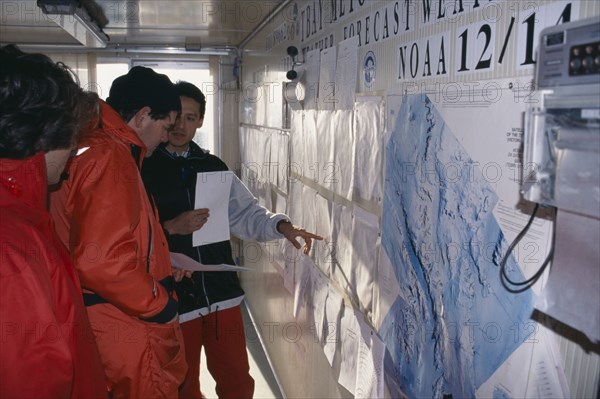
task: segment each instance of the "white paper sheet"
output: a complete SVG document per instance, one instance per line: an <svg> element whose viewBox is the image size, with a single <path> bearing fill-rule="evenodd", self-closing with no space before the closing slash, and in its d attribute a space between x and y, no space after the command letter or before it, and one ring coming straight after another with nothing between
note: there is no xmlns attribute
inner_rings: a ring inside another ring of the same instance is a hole
<svg viewBox="0 0 600 399"><path fill-rule="evenodd" d="M305 62L305 84L304 88L305 92L304 103L304 109L317 109L317 102L319 87L319 74L321 55L321 50L317 48L306 53Z"/></svg>
<svg viewBox="0 0 600 399"><path fill-rule="evenodd" d="M515 351L509 357L486 382L482 384L476 392L476 398L508 397L515 398L571 398L568 386L565 382L564 372L554 338L550 336L547 329L540 324L531 321L530 326L519 326L509 333L514 334L516 339L524 340L523 344ZM523 365L531 365L529 372L523 372Z"/></svg>
<svg viewBox="0 0 600 399"><path fill-rule="evenodd" d="M290 243L286 240L282 240L282 249L284 260L284 264L283 277L284 287L290 294L294 295L295 291L295 277L296 259L299 253L297 249Z"/></svg>
<svg viewBox="0 0 600 399"><path fill-rule="evenodd" d="M356 101L354 116L354 153L353 194L368 201L374 201L381 204L383 200L383 183L382 179L383 173L383 151L381 107L381 97L361 97Z"/></svg>
<svg viewBox="0 0 600 399"><path fill-rule="evenodd" d="M309 110L304 112L303 127L304 162L301 166L301 175L315 182L319 182L319 176L317 154L319 150L318 143L318 138L316 125L317 111Z"/></svg>
<svg viewBox="0 0 600 399"><path fill-rule="evenodd" d="M194 231L193 236L193 246L198 246L228 240L230 239L229 221L228 212L229 198L232 181L234 177L233 172L229 171L222 171L220 172L214 172L198 173L197 178L195 197L195 209L208 208L210 213L207 223L199 230Z"/></svg>
<svg viewBox="0 0 600 399"><path fill-rule="evenodd" d="M330 47L321 51L319 82L318 107L321 110L334 110L335 108L336 95L335 91L336 73L336 64L337 60L336 55L336 47Z"/></svg>
<svg viewBox="0 0 600 399"><path fill-rule="evenodd" d="M363 333L363 339L359 340L358 360L356 372L355 399L363 398L368 399L384 398L384 374L383 366L385 351L385 345L373 330L369 329Z"/></svg>
<svg viewBox="0 0 600 399"><path fill-rule="evenodd" d="M316 218L314 210L316 206L315 204L317 192L312 188L308 186L304 185L302 189L302 196L303 218L301 222L302 224L301 226L307 231L312 232L316 232Z"/></svg>
<svg viewBox="0 0 600 399"><path fill-rule="evenodd" d="M327 178L332 180L332 191L347 199L352 199L352 193L351 189L352 183L352 176L354 172L354 153L353 155L354 141L353 110L338 110L333 113L333 118L330 119L330 130L333 135L333 164L327 167ZM358 165L365 170L369 170L372 166L370 165Z"/></svg>
<svg viewBox="0 0 600 399"><path fill-rule="evenodd" d="M331 243L332 239L331 224L331 210L329 201L318 193L315 198L316 232L323 237L323 241L313 241L313 245L315 248L315 262L320 269L328 276L330 273L332 258L332 252Z"/></svg>
<svg viewBox="0 0 600 399"><path fill-rule="evenodd" d="M330 365L333 365L335 360L335 355L340 335L340 317L343 303L343 299L336 289L330 284L328 286L328 292L325 309L325 321L323 335L323 349L326 357Z"/></svg>
<svg viewBox="0 0 600 399"><path fill-rule="evenodd" d="M376 294L373 306L374 310L374 315L373 322L378 331L392 306L398 297L400 290L397 278L390 260L384 249L379 251L378 271L377 275L378 281Z"/></svg>
<svg viewBox="0 0 600 399"><path fill-rule="evenodd" d="M266 247L270 257L279 273L283 276L285 267L285 260L283 250L284 252L283 242L289 242L285 239L279 239L266 243ZM277 192L275 196L274 211L276 213L281 213L285 214L287 207L287 198Z"/></svg>
<svg viewBox="0 0 600 399"><path fill-rule="evenodd" d="M327 279L317 267L313 264L310 269L311 271L311 288L310 292L307 296L307 304L312 314L313 325L316 336L319 342L323 342L323 335L325 320L325 309L328 292L328 284Z"/></svg>
<svg viewBox="0 0 600 399"><path fill-rule="evenodd" d="M362 335L360 323L362 316L356 309L346 306L340 323L341 333L340 331L341 341L341 355L340 373L338 378L338 382L349 391L355 395L357 365L358 363L358 354L360 342Z"/></svg>
<svg viewBox="0 0 600 399"><path fill-rule="evenodd" d="M359 36L357 35L338 43L338 48L337 65L335 85L335 94L336 104L335 108L339 110L352 110L354 106L354 102L356 94L358 67L358 58Z"/></svg>
<svg viewBox="0 0 600 399"><path fill-rule="evenodd" d="M316 118L316 127L318 134L317 141L318 149L316 155L316 159L315 172L317 177L316 181L319 185L333 191L333 182L339 178L339 173L336 173L336 169L339 169L339 165L334 164L333 158L334 146L334 129L339 127L335 126L332 122L334 111L318 111Z"/></svg>
<svg viewBox="0 0 600 399"><path fill-rule="evenodd" d="M294 300L293 315L295 319L298 315L300 308L304 306L306 301L305 296L306 291L311 289L311 268L316 266L308 256L302 254L299 258L295 265Z"/></svg>
<svg viewBox="0 0 600 399"><path fill-rule="evenodd" d="M289 144L290 138L289 134L285 133L279 133L279 140L277 150L278 154L277 171L277 187L284 193L288 193L288 184L289 176L288 178L289 156Z"/></svg>
<svg viewBox="0 0 600 399"><path fill-rule="evenodd" d="M296 175L301 176L304 167L305 159L304 134L303 133L304 129L303 124L304 115L303 111L292 111L291 118L290 141L291 139L290 154L289 152L290 160L289 171L291 182L293 182Z"/></svg>
<svg viewBox="0 0 600 399"><path fill-rule="evenodd" d="M332 268L332 279L351 296L354 291L351 279L352 265L352 208L335 203L333 205L333 236L335 263Z"/></svg>
<svg viewBox="0 0 600 399"><path fill-rule="evenodd" d="M303 190L304 184L299 180L297 179L290 182L290 193L287 199L287 214L293 224L303 226L304 222L303 220L304 212L304 208L302 203L303 197Z"/></svg>
<svg viewBox="0 0 600 399"><path fill-rule="evenodd" d="M207 265L202 264L187 256L183 254L171 252L170 255L172 266L180 269L192 271L252 271L254 270L246 267L225 264Z"/></svg>
<svg viewBox="0 0 600 399"><path fill-rule="evenodd" d="M354 206L353 211L352 244L352 261L353 261L350 278L360 305L362 309L371 312L373 304L372 303L374 295L374 283L376 272L377 249L379 246L379 223L378 216L368 212L357 206Z"/></svg>
<svg viewBox="0 0 600 399"><path fill-rule="evenodd" d="M372 305L377 255L377 249L379 245L379 226L378 217L356 206L352 207L345 207L334 204L334 232L336 265L333 269L332 278L342 287L355 302L360 304L361 308L368 311L372 311Z"/></svg>

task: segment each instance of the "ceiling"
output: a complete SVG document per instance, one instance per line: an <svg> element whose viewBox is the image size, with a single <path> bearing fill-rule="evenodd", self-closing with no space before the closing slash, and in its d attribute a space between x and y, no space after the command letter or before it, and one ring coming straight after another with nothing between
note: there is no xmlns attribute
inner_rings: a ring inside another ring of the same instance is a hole
<svg viewBox="0 0 600 399"><path fill-rule="evenodd" d="M267 19L290 0L245 1L241 0L181 0L177 1L161 0L97 0L82 2L87 10L91 10L86 3L91 3L95 6L89 14L95 16L95 21L102 21L102 16L108 21L103 29L109 40L106 49L112 51L116 48L122 48L156 50L171 48L189 52L206 52L223 49L229 50L240 48ZM84 49L87 48L56 23L58 17L45 15L36 4L36 0L0 0L0 44L12 43L34 46L62 46L63 48Z"/></svg>

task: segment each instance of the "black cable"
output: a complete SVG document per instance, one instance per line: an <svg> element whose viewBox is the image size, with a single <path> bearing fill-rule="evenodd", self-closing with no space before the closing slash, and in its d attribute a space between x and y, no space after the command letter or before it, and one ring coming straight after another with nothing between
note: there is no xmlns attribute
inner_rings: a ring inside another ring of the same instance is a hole
<svg viewBox="0 0 600 399"><path fill-rule="evenodd" d="M532 212L530 219L526 225L509 246L500 264L500 280L505 289L512 293L520 293L525 291L534 285L544 272L553 256L554 248L554 235L556 222L554 221L552 242L550 251L543 263L535 274L528 279L519 282L511 280L508 276L506 269L506 264L511 253L515 247L523 238L529 229L536 215L539 208L539 203L536 203ZM520 288L514 288L508 285L515 286Z"/></svg>

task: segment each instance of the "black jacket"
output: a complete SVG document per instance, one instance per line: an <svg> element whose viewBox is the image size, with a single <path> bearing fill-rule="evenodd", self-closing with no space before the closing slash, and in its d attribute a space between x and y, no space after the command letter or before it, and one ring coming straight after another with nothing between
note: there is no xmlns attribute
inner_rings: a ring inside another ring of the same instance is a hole
<svg viewBox="0 0 600 399"><path fill-rule="evenodd" d="M142 171L143 182L154 198L161 221L166 221L174 218L185 211L193 210L195 202L196 178L198 172L228 171L228 167L221 159L203 150L195 142L190 142L188 158L171 155L163 145L159 146L151 157L144 160ZM185 278L175 286L179 299L179 313L184 314L197 309L208 308L208 312L215 311L214 305L227 300L243 296L244 292L240 285L237 272L194 272L191 279ZM232 255L231 244L229 240L197 247L192 247L192 235L170 235L165 230L170 251L184 254L203 264L226 264L235 265Z"/></svg>

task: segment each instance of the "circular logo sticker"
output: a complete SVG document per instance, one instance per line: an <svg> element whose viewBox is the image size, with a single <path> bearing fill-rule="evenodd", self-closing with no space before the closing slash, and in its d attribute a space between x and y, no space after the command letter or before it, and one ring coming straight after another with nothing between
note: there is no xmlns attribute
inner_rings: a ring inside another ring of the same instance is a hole
<svg viewBox="0 0 600 399"><path fill-rule="evenodd" d="M376 67L376 59L375 55L372 51L368 51L365 56L363 63L364 75L364 81L366 86L371 88L375 79Z"/></svg>

